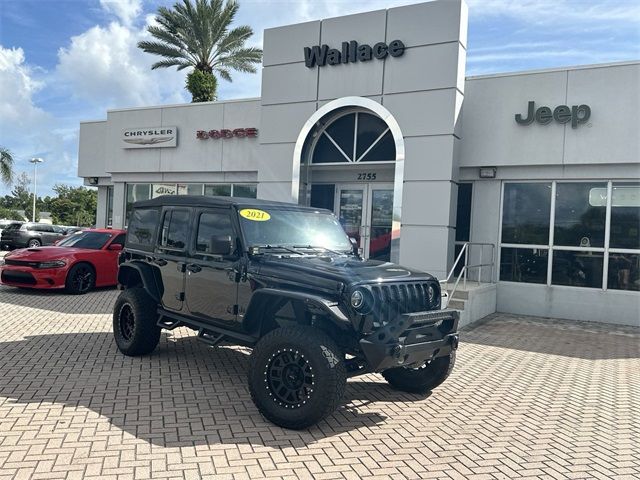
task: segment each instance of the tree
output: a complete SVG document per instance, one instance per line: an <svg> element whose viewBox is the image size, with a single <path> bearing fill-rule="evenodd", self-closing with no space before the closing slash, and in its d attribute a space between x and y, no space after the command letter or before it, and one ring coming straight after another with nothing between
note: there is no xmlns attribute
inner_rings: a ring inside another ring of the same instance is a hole
<svg viewBox="0 0 640 480"><path fill-rule="evenodd" d="M13 168L14 160L12 155L10 151L6 148L0 146L0 180L6 185L11 185L13 178Z"/></svg>
<svg viewBox="0 0 640 480"><path fill-rule="evenodd" d="M257 64L262 61L262 50L254 47L245 47L245 43L253 34L252 28L245 25L229 29L240 5L234 0L182 0L182 3L175 3L173 8L160 7L155 18L158 25L149 26L147 30L156 41L139 41L138 47L147 52L164 58L153 64L151 69L175 67L180 70L190 67L204 74L188 79L187 88L192 95L192 102L207 101L202 99L216 99L217 75L231 83L231 71L255 73Z"/></svg>
<svg viewBox="0 0 640 480"><path fill-rule="evenodd" d="M0 207L0 219L12 220L23 221L23 217L20 215L14 210L9 209L2 207Z"/></svg>
<svg viewBox="0 0 640 480"><path fill-rule="evenodd" d="M97 191L82 186L78 187L74 187L66 185L56 184L53 189L57 196L49 199L48 206L46 201L42 201L43 205L47 205L52 216L54 223L66 225L89 226L95 224L95 218L97 206Z"/></svg>

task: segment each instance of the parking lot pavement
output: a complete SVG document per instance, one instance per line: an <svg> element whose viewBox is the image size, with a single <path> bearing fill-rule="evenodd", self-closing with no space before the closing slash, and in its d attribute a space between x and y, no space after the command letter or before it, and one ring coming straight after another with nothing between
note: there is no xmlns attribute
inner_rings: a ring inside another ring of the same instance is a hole
<svg viewBox="0 0 640 480"><path fill-rule="evenodd" d="M377 375L350 379L343 406L326 421L308 431L286 431L263 420L250 400L246 383L248 349L226 347L211 349L184 328L165 333L155 354L142 358L127 358L118 353L111 336L111 308L118 291L103 290L79 296L0 288L0 478L263 478L511 478L640 478L640 330L629 328L501 315L463 333L456 367L449 380L427 397L395 392Z"/></svg>

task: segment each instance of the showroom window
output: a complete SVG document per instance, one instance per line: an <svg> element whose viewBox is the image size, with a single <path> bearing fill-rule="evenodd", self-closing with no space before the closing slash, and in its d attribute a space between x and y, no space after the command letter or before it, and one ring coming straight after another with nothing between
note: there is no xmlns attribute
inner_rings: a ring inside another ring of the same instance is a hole
<svg viewBox="0 0 640 480"><path fill-rule="evenodd" d="M111 228L113 221L113 201L114 187L110 185L107 189L107 205L106 226Z"/></svg>
<svg viewBox="0 0 640 480"><path fill-rule="evenodd" d="M325 163L372 162L395 162L396 156L395 141L388 125L379 116L363 111L358 111L341 114L331 119L316 132L316 141L310 162L316 164Z"/></svg>
<svg viewBox="0 0 640 480"><path fill-rule="evenodd" d="M556 181L552 182L504 183L500 257L500 280L505 281L591 288L640 291L640 183L622 182L571 182Z"/></svg>
<svg viewBox="0 0 640 480"><path fill-rule="evenodd" d="M131 205L136 201L146 200L164 195L197 195L220 196L229 196L249 198L257 198L257 185L246 183L205 184L199 183L161 183L157 184L141 183L130 183L126 185L126 197L125 224L128 224L131 211Z"/></svg>

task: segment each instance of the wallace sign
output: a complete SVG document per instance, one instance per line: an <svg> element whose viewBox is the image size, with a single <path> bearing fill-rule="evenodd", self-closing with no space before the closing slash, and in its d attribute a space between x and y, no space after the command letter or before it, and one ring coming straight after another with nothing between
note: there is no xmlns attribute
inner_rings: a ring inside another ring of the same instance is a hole
<svg viewBox="0 0 640 480"><path fill-rule="evenodd" d="M312 68L316 66L334 65L368 61L373 58L382 60L389 55L393 57L398 57L404 54L405 46L403 42L399 40L394 40L388 44L380 41L372 46L365 44L360 45L355 41L343 42L340 50L334 48L330 48L326 45L309 47L304 48L305 67Z"/></svg>

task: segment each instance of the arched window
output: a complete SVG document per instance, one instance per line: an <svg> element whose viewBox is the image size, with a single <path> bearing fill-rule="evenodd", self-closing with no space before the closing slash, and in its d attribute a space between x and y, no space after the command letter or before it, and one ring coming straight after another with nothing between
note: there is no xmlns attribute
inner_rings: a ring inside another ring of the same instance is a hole
<svg viewBox="0 0 640 480"><path fill-rule="evenodd" d="M391 162L396 160L395 144L391 131L385 122L377 116L367 112L357 111L343 114L332 119L318 130L316 143L312 154L311 163L327 163L385 161Z"/></svg>

